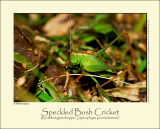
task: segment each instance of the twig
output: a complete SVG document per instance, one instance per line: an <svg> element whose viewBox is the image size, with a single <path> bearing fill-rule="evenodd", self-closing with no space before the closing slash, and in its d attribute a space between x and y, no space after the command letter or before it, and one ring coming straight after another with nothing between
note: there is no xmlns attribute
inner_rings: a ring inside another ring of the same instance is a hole
<svg viewBox="0 0 160 129"><path fill-rule="evenodd" d="M103 48L103 46L101 42L95 37L95 39L101 48Z"/></svg>
<svg viewBox="0 0 160 129"><path fill-rule="evenodd" d="M66 73L66 79L64 88L66 88L69 80L69 75L70 77L68 70Z"/></svg>
<svg viewBox="0 0 160 129"><path fill-rule="evenodd" d="M38 64L31 69L24 71L25 73L28 72L32 71L36 68L37 68L39 64Z"/></svg>

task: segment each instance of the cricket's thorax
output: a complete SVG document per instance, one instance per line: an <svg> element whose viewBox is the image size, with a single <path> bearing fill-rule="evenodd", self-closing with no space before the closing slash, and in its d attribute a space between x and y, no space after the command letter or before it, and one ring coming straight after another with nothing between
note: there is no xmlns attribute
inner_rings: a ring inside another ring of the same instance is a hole
<svg viewBox="0 0 160 129"><path fill-rule="evenodd" d="M106 69L107 67L107 65L101 60L97 57L96 52L90 51L87 51L83 52L72 52L71 59L71 63L76 65L80 65L86 70L90 72L100 71L99 70L95 68L97 67L101 67L102 69Z"/></svg>

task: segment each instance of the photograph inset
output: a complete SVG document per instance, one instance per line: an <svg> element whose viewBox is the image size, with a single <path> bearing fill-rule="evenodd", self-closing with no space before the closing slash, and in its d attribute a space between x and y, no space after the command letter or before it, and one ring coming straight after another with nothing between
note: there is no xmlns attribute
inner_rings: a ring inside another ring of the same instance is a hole
<svg viewBox="0 0 160 129"><path fill-rule="evenodd" d="M99 14L76 13L74 14L55 14L39 13L35 14L27 13L15 13L14 16L14 90L14 102L147 102L147 86L146 82L147 78L147 33L146 35L147 27L147 14L133 14L135 13L127 14L112 13L106 14L105 13Z"/></svg>

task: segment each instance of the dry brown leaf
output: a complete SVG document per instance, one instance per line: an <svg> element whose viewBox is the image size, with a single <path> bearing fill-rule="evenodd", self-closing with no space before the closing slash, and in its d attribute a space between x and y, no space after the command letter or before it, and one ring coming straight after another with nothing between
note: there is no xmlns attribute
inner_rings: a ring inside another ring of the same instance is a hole
<svg viewBox="0 0 160 129"><path fill-rule="evenodd" d="M88 89L89 90L84 90L83 93L85 97L86 95L86 99L90 101L91 101L92 97L91 93L90 95L90 90Z"/></svg>
<svg viewBox="0 0 160 129"><path fill-rule="evenodd" d="M139 48L145 52L147 51L147 47L145 43L140 42L138 45Z"/></svg>
<svg viewBox="0 0 160 129"><path fill-rule="evenodd" d="M116 21L120 23L132 23L132 24L137 22L140 18L140 14L132 14L134 15L126 14L116 14L115 17Z"/></svg>
<svg viewBox="0 0 160 129"><path fill-rule="evenodd" d="M119 91L125 94L132 95L139 95L139 89L137 88L123 88L119 89Z"/></svg>
<svg viewBox="0 0 160 129"><path fill-rule="evenodd" d="M28 14L28 15L31 20L35 20L39 19L39 15L37 14Z"/></svg>
<svg viewBox="0 0 160 129"><path fill-rule="evenodd" d="M18 87L20 87L24 85L26 81L26 80L25 76L21 76L23 77L18 78L16 85Z"/></svg>
<svg viewBox="0 0 160 129"><path fill-rule="evenodd" d="M93 102L102 102L102 99L101 98L97 96L93 96L92 101Z"/></svg>
<svg viewBox="0 0 160 129"><path fill-rule="evenodd" d="M124 85L124 77L123 76L119 76L113 80L114 83L116 87L123 87ZM120 71L116 74L119 74L123 71ZM125 76L125 75L124 74L124 76Z"/></svg>
<svg viewBox="0 0 160 129"><path fill-rule="evenodd" d="M133 101L140 101L140 99L138 95L136 95L126 94L120 91L116 90L109 93L110 96L123 98Z"/></svg>
<svg viewBox="0 0 160 129"><path fill-rule="evenodd" d="M21 30L19 26L15 25L14 28L14 52L18 53L23 56L30 62L35 66L41 62L42 60L41 56L37 56L41 54L35 55L34 53L34 49L36 48L32 40L32 37L33 39L34 35L31 36L29 35L32 35L28 32L27 34L28 28L26 31L24 27L22 32L22 30ZM24 73L26 70L27 69L26 64L22 63L22 64L15 61L14 62L14 78L20 79L19 78L25 75L24 74ZM22 86L29 90L33 83L35 79L35 75L31 72L29 72L28 75L28 77L24 79L25 78L21 78L20 82L18 82L18 85L20 86L24 85ZM31 37L27 37L29 36L30 36ZM16 79L15 81L17 81Z"/></svg>
<svg viewBox="0 0 160 129"><path fill-rule="evenodd" d="M123 88L115 88L104 90L108 93L109 93L110 96L116 97L125 98L132 101L140 101L140 99L139 95L140 89L139 88L125 87Z"/></svg>
<svg viewBox="0 0 160 129"><path fill-rule="evenodd" d="M110 47L106 49L105 52L106 54L111 55L112 55L112 47Z"/></svg>
<svg viewBox="0 0 160 129"><path fill-rule="evenodd" d="M146 88L146 81L144 80L143 82L139 82L132 84L131 84L126 87L131 88Z"/></svg>
<svg viewBox="0 0 160 129"><path fill-rule="evenodd" d="M38 35L36 36L35 36L34 40L36 41L43 42L49 44L50 42L51 41L46 38Z"/></svg>
<svg viewBox="0 0 160 129"><path fill-rule="evenodd" d="M134 82L138 81L137 75L136 75L135 71L134 71L130 69L128 72L127 80L130 81L134 81Z"/></svg>
<svg viewBox="0 0 160 129"><path fill-rule="evenodd" d="M141 101L143 102L147 102L147 90L145 89L141 89L140 92L139 96Z"/></svg>
<svg viewBox="0 0 160 129"><path fill-rule="evenodd" d="M70 21L70 14L59 14L57 15L51 19L44 25L43 30L44 31L46 32L46 36L50 37L55 36L62 36L68 33L70 28L74 25L74 21L72 18Z"/></svg>

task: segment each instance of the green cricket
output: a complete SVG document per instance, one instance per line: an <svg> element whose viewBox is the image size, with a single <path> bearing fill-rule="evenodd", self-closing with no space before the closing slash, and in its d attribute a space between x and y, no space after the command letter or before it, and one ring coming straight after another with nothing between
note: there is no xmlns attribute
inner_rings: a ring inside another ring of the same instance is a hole
<svg viewBox="0 0 160 129"><path fill-rule="evenodd" d="M124 33L123 31L118 37L106 46L97 52L92 51L88 51L84 52L85 51L79 52L72 52L71 56L70 65L80 65L82 69L88 72L95 72L104 71L104 70L106 71L110 69L116 68L118 67L108 67L103 61L98 58L98 56L102 55L104 51L118 40Z"/></svg>
<svg viewBox="0 0 160 129"><path fill-rule="evenodd" d="M92 75L89 73L99 72L104 71L111 72L112 69L118 69L127 68L125 67L110 67L106 65L108 64L106 64L99 58L98 57L102 55L106 49L112 45L126 33L125 31L123 32L115 39L110 43L103 48L98 51L99 52L91 51L75 51L71 52L70 56L70 60L68 62L70 66L76 66L80 65L82 72L82 73L79 77L74 80L74 81L78 81L84 74ZM94 77L91 77L93 80L94 81L100 86L97 81ZM72 82L66 87L65 86L63 90L65 90L70 86ZM125 71L126 72L128 72L126 71L130 69L129 68Z"/></svg>

